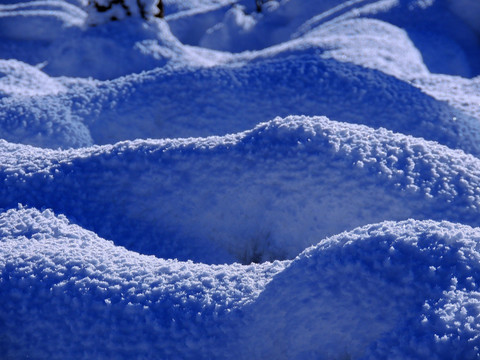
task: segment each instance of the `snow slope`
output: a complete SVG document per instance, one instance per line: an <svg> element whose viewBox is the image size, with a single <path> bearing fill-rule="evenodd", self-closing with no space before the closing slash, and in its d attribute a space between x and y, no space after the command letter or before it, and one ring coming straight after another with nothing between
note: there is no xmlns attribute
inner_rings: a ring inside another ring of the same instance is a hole
<svg viewBox="0 0 480 360"><path fill-rule="evenodd" d="M325 118L290 117L261 124L251 131L228 136L193 139L135 141L69 151L53 151L2 142L0 148L1 159L0 176L4 185L0 191L0 207L11 208L19 203L39 208L46 207L66 215L80 225L133 250L163 257L218 263L237 261L244 262L293 258L305 248L322 238L357 226L386 220L419 219L447 220L478 226L480 206L480 163L477 158L425 140L361 126L331 121Z"/></svg>
<svg viewBox="0 0 480 360"><path fill-rule="evenodd" d="M277 358L428 358L474 358L478 352L478 277L480 253L478 247L480 236L478 229L446 222L423 221L387 222L363 227L322 241L304 252L292 262L276 262L244 266L236 264L214 266L160 259L133 253L68 222L64 216L57 217L51 212L20 208L0 215L2 283L2 304L0 311L3 335L0 344L3 354L9 358L132 358Z"/></svg>
<svg viewBox="0 0 480 360"><path fill-rule="evenodd" d="M0 129L3 137L10 141L19 141L17 133L32 132L30 122L43 124L42 117L47 114L52 122L65 124L65 128L51 136L40 130L41 138L23 142L38 146L56 147L85 146L92 142L102 144L128 139L151 137L179 137L217 135L240 131L278 116L293 114L315 115L324 114L335 120L365 124L374 127L381 127L437 141L454 148L460 148L472 154L479 154L479 122L468 113L429 96L414 86L378 71L319 57L316 49L310 47L303 50L287 50L268 58L255 60L244 66L222 65L206 68L159 69L106 82L82 82L70 84L71 90L60 94L26 97L14 96L0 100L0 111L9 121ZM72 131L68 127L76 129L86 127L92 140L78 130ZM80 134L78 139L71 139L71 132ZM19 116L18 107L22 108L22 117Z"/></svg>
<svg viewBox="0 0 480 360"><path fill-rule="evenodd" d="M0 355L8 359L432 359L479 359L480 204L480 11L476 0L279 0L263 1L258 11L254 0L164 0L165 18L154 17L158 10L154 0L110 4L102 0L26 0L4 0L0 5Z"/></svg>

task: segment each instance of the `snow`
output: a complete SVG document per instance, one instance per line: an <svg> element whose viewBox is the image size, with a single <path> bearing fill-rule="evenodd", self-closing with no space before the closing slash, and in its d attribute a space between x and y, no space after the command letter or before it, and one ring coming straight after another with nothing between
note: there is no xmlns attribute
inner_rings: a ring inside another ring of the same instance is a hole
<svg viewBox="0 0 480 360"><path fill-rule="evenodd" d="M54 358L77 357L92 358L164 357L193 358L339 358L343 357L362 358L433 358L440 355L444 358L474 358L478 353L478 334L479 300L478 285L480 232L475 228L447 222L422 221L388 222L363 227L324 240L300 254L295 260L242 266L238 264L213 266L158 258L131 252L69 222L64 216L56 216L49 210L41 211L19 207L0 215L2 283L2 305L0 315L8 321L3 324L2 351L8 358L22 358L31 354Z"/></svg>
<svg viewBox="0 0 480 360"><path fill-rule="evenodd" d="M262 265L241 266L237 264L214 266L150 257L130 252L75 225L70 224L64 216L56 217L52 212L20 208L1 214L2 292L2 306L0 311L2 318L2 354L8 358L40 357L59 358L71 357L94 358L164 357L205 358L227 354L222 348L225 344L226 332L232 332L238 318L237 310L252 302L273 276L285 267L287 263L269 263Z"/></svg>
<svg viewBox="0 0 480 360"><path fill-rule="evenodd" d="M38 96L52 94L57 95L61 92L67 91L67 88L58 81L48 76L37 67L31 67L26 64L16 60L0 60L0 73L2 77L0 79L0 91L1 97L14 96Z"/></svg>
<svg viewBox="0 0 480 360"><path fill-rule="evenodd" d="M46 207L75 219L76 223L133 250L168 258L219 263L237 261L248 263L253 260L292 259L308 246L315 244L321 238L358 226L386 220L421 219L448 220L478 226L480 206L480 164L476 158L434 143L380 129L331 121L325 118L288 117L261 124L251 131L222 137L169 140L137 140L99 147L65 151L43 150L4 142L0 144L1 163L0 176L5 185L0 193L0 207L10 208L19 203L38 208Z"/></svg>
<svg viewBox="0 0 480 360"><path fill-rule="evenodd" d="M480 23L479 25L478 20L480 13L480 5L478 2L471 0L462 0L456 1L450 0L448 3L451 11L457 16L463 20L467 24L473 28L477 33L480 33Z"/></svg>
<svg viewBox="0 0 480 360"><path fill-rule="evenodd" d="M480 61L480 8L475 0L335 0L323 1L265 0L258 12L254 0L165 0L163 20L155 1L10 0L0 3L0 353L7 359L133 358L198 359L472 359L480 358Z"/></svg>

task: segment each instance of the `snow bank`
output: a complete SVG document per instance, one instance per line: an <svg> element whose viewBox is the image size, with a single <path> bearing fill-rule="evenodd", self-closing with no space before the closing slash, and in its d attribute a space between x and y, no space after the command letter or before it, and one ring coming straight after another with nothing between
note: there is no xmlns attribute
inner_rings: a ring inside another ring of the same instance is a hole
<svg viewBox="0 0 480 360"><path fill-rule="evenodd" d="M109 79L162 66L173 57L176 61L185 51L180 51L181 44L170 32L167 24L159 20L146 22L139 16L127 18L123 21L110 21L99 26L89 26L89 22L102 22L102 16L111 16L107 13L102 13L97 18L87 12L88 7L75 6L64 1L54 0L45 0L18 4L0 5L0 57L6 59L14 58L32 65L42 64L43 70L48 74L54 76L92 77L100 79ZM31 7L42 10L27 10Z"/></svg>
<svg viewBox="0 0 480 360"><path fill-rule="evenodd" d="M24 113L37 122L42 115L55 120L58 111L69 113L87 127L93 142L99 144L111 143L128 139L151 137L181 137L218 135L242 131L275 117L296 114L314 115L324 114L337 121L365 124L372 127L384 127L394 131L434 140L453 148L459 148L469 153L478 154L480 141L478 120L456 108L425 94L415 86L379 71L348 63L342 63L330 58L322 58L315 46L299 49L292 47L268 57L257 57L246 63L235 63L210 67L184 67L159 69L106 82L83 81L69 84L70 91L60 96L46 96L33 100L31 105L23 99L11 99L0 106L4 118L10 121L19 116L14 103L24 108ZM11 126L3 129L0 124L1 136L10 141L19 141L14 132L22 130ZM52 138L52 146L76 147L65 139ZM29 143L33 145L48 146L38 143ZM51 107L52 100L58 105ZM27 137L23 143L29 144Z"/></svg>
<svg viewBox="0 0 480 360"><path fill-rule="evenodd" d="M164 0L165 19L157 19L156 0L42 0L36 1L5 0L0 6L0 352L6 359L123 359L477 359L480 353L480 295L478 284L480 265L480 80L478 8L474 0L283 0L263 2L257 13L254 0Z"/></svg>
<svg viewBox="0 0 480 360"><path fill-rule="evenodd" d="M171 19L172 29L182 42L214 49L236 53L249 50L258 50L284 43L296 38L301 38L320 29L325 29L353 19L374 18L386 21L406 30L423 56L425 63L432 72L472 77L480 73L480 68L477 61L480 51L478 16L479 6L477 2L470 0L459 1L445 0L418 1L406 0L396 1L392 0L310 1L285 0L265 2L261 14L254 11L253 2L239 1L231 7L212 7L211 12L204 6L196 17L190 17L195 20L189 23L185 18L178 19L174 14ZM375 38L381 38L383 34L377 33ZM194 28L196 35L191 35Z"/></svg>
<svg viewBox="0 0 480 360"><path fill-rule="evenodd" d="M57 95L61 92L65 92L67 89L57 80L48 76L39 69L28 65L19 61L13 60L0 60L0 98L8 96L41 96L50 94Z"/></svg>
<svg viewBox="0 0 480 360"><path fill-rule="evenodd" d="M0 266L2 275L0 285L2 300L0 307L0 349L6 358L64 359L69 358L175 358L192 359L225 358L230 356L224 349L234 332L232 328L240 318L237 310L255 299L273 275L284 268L285 264L279 263L250 266L210 266L149 257L130 252L79 227L71 224L63 217L55 217L51 211L40 212L33 209L10 210L0 216Z"/></svg>
<svg viewBox="0 0 480 360"><path fill-rule="evenodd" d="M291 117L262 124L250 131L229 136L198 139L156 140L125 142L114 145L66 151L51 151L1 142L2 163L0 173L4 185L0 192L0 207L11 208L20 203L39 208L45 207L64 214L82 226L133 250L163 257L218 263L237 261L245 262L292 258L319 239L361 225L387 220L400 220L409 218L447 220L478 226L480 206L480 164L478 159L437 144L380 129L376 130L363 126L334 122L324 118Z"/></svg>
<svg viewBox="0 0 480 360"><path fill-rule="evenodd" d="M0 5L0 37L5 39L26 40L51 40L63 35L57 29L65 30L71 27L78 27L83 25L87 15L82 8L66 1L56 0L44 0L40 1L3 1Z"/></svg>
<svg viewBox="0 0 480 360"><path fill-rule="evenodd" d="M71 109L63 104L57 97L61 94L67 92L68 88L59 80L49 77L39 69L15 60L0 60L0 134L2 138L14 142L24 143L44 147L63 148L87 146L93 144L89 131L82 122L82 118L72 113Z"/></svg>
<svg viewBox="0 0 480 360"><path fill-rule="evenodd" d="M248 310L247 331L243 332L242 350L258 358L273 358L380 359L387 358L410 359L476 359L479 351L479 303L478 280L480 255L478 230L452 223L405 221L371 225L321 241L318 246L308 249L272 280Z"/></svg>
<svg viewBox="0 0 480 360"><path fill-rule="evenodd" d="M303 253L292 262L279 262L242 266L237 264L213 266L149 257L130 252L47 211L20 208L0 214L0 267L2 273L0 315L0 349L6 358L126 358L239 359L262 358L350 358L375 359L387 357L408 358L474 359L478 351L479 294L478 289L480 231L467 226L443 222L424 221L388 222L356 229L322 241Z"/></svg>

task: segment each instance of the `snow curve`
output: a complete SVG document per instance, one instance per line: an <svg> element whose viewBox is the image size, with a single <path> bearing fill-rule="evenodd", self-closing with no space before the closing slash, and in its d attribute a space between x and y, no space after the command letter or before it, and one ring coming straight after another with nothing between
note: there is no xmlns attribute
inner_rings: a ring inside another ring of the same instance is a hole
<svg viewBox="0 0 480 360"><path fill-rule="evenodd" d="M268 263L243 266L239 264L212 266L144 256L114 245L48 211L20 208L0 214L0 258L2 302L0 306L0 349L7 358L29 357L58 359L67 357L90 358L168 357L174 359L322 358L337 359L346 358L375 359L393 356L404 358L473 359L478 350L479 285L480 231L476 228L445 222L423 221L387 222L367 226L326 239L308 249L293 261Z"/></svg>
<svg viewBox="0 0 480 360"><path fill-rule="evenodd" d="M336 122L320 117L290 117L265 123L247 132L221 137L124 142L113 145L64 151L52 151L1 142L1 155L4 160L0 168L0 177L5 187L0 191L0 207L13 208L19 203L39 208L50 208L69 217L82 226L133 250L162 257L218 263L237 261L245 262L292 258L321 237L329 236L353 227L385 220L400 220L408 218L446 220L477 226L480 208L480 164L477 158L428 141L390 132L383 129L376 130L363 126Z"/></svg>
<svg viewBox="0 0 480 360"><path fill-rule="evenodd" d="M160 69L107 82L81 82L70 84L70 91L54 96L48 95L27 100L22 97L11 97L0 102L0 111L7 120L18 118L17 106L24 108L23 114L39 122L42 115L57 120L59 110L70 113L77 126L87 127L93 142L97 144L111 143L123 140L150 137L193 137L224 134L241 131L278 116L287 116L293 114L313 115L322 114L339 121L363 124L374 127L384 127L394 131L437 141L453 148L460 148L469 153L478 154L480 126L477 120L468 114L428 95L412 85L378 71L347 63L341 63L333 59L321 59L314 46L303 50L282 52L270 59L259 59L243 66L230 65L207 68L189 67L170 70ZM84 135L76 143L68 144L68 139L51 137L52 146L75 147L79 143L85 146ZM14 134L18 129L14 127L0 129L4 138L10 141L18 141Z"/></svg>
<svg viewBox="0 0 480 360"><path fill-rule="evenodd" d="M480 359L480 66L479 7L476 0L163 0L17 0L3 0L0 11L0 358L11 359L326 359L330 360L427 359Z"/></svg>

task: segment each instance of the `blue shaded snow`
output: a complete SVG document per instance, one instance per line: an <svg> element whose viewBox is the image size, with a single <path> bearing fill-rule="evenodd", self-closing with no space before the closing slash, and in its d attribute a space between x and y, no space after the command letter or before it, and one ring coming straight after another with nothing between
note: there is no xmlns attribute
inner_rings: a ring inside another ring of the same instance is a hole
<svg viewBox="0 0 480 360"><path fill-rule="evenodd" d="M348 358L374 359L390 357L407 358L475 358L478 353L479 289L478 284L480 232L476 229L447 222L422 221L388 222L363 227L324 240L299 255L295 260L242 266L238 264L212 266L144 256L120 247L68 222L64 216L57 217L52 212L21 208L0 214L0 256L2 304L0 311L2 337L0 348L7 358L146 358L221 359L278 358Z"/></svg>
<svg viewBox="0 0 480 360"><path fill-rule="evenodd" d="M154 0L131 1L100 12L86 0L3 1L0 5L0 352L5 359L132 359L479 359L480 299L479 291L480 147L480 9L476 0L330 0L326 1L274 0L263 2L259 13L253 0L164 0L165 19L154 18L157 8Z"/></svg>
<svg viewBox="0 0 480 360"><path fill-rule="evenodd" d="M80 225L133 250L163 257L212 263L260 261L293 258L304 249L320 239L354 227L384 220L423 219L448 220L478 227L480 208L480 163L477 158L435 143L379 129L331 121L323 117L290 117L261 124L251 131L220 137L167 140L143 140L64 151L44 150L0 141L0 151L3 161L0 167L0 179L4 185L0 191L0 208L14 208L19 203L38 208L45 207L66 215Z"/></svg>

